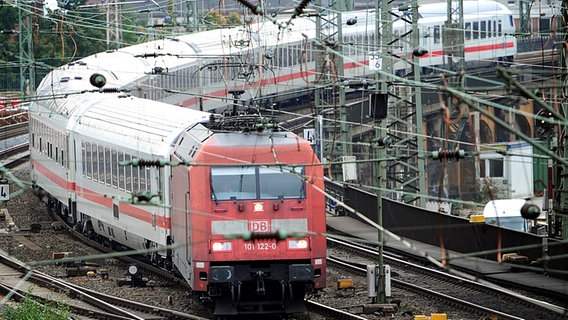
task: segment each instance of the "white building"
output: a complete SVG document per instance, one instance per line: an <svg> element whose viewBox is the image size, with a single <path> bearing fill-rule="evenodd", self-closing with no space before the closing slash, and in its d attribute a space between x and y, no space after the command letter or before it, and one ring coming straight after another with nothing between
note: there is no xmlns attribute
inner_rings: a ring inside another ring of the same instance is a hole
<svg viewBox="0 0 568 320"><path fill-rule="evenodd" d="M481 147L481 151L479 165L479 177L480 189L482 193L487 193L490 189L492 199L510 199L529 198L533 196L534 192L533 165L533 147L529 143L522 141L503 143L487 145Z"/></svg>

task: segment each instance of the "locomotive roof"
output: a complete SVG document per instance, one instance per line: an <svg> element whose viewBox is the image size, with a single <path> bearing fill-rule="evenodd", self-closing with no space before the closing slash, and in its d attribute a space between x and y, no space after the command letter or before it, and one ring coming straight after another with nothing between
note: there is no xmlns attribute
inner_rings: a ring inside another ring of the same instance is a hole
<svg viewBox="0 0 568 320"><path fill-rule="evenodd" d="M240 132L225 132L223 133L216 133L207 140L206 144L212 144L219 147L253 147L280 146L291 145L295 146L302 145L306 142L295 134L290 132L269 132L259 133L255 132L248 134Z"/></svg>

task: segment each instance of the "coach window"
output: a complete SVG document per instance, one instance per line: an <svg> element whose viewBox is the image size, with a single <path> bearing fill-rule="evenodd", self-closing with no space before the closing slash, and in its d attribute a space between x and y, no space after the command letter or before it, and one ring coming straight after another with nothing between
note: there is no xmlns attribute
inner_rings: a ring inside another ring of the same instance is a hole
<svg viewBox="0 0 568 320"><path fill-rule="evenodd" d="M98 168L98 181L104 183L104 150L103 146L97 146L97 150Z"/></svg>
<svg viewBox="0 0 568 320"><path fill-rule="evenodd" d="M464 39L467 40L471 40L471 24L472 23L469 22L465 23L464 32Z"/></svg>
<svg viewBox="0 0 568 320"><path fill-rule="evenodd" d="M126 189L126 182L125 184L126 178L126 169L127 165L120 165L121 162L125 161L125 154L122 152L118 152L118 172L119 170L118 177L118 187L121 191Z"/></svg>
<svg viewBox="0 0 568 320"><path fill-rule="evenodd" d="M35 140L36 136L35 133L34 133L37 128L37 123L35 119L32 119L30 123L31 123L31 131L30 129L31 135L30 139L31 145L31 146L35 148L36 142L35 144Z"/></svg>
<svg viewBox="0 0 568 320"><path fill-rule="evenodd" d="M95 146L90 143L88 143L87 154L88 152L88 163L87 163L89 178L95 180L96 165L97 165L95 161L96 159L96 146Z"/></svg>
<svg viewBox="0 0 568 320"><path fill-rule="evenodd" d="M132 180L133 170L131 165L127 165L126 167L125 165L125 187L126 191L131 192L133 191L132 186ZM127 162L131 161L131 155L129 154L125 154L124 159Z"/></svg>
<svg viewBox="0 0 568 320"><path fill-rule="evenodd" d="M441 37L440 30L440 26L434 26L434 43L436 44L441 43Z"/></svg>
<svg viewBox="0 0 568 320"><path fill-rule="evenodd" d="M134 167L132 170L132 189L130 189L134 192L136 192L140 191L140 172L142 168L138 167ZM139 157L133 156L132 159L135 159Z"/></svg>
<svg viewBox="0 0 568 320"><path fill-rule="evenodd" d="M479 22L473 22L473 39L478 39L479 37Z"/></svg>
<svg viewBox="0 0 568 320"><path fill-rule="evenodd" d="M134 168L133 173L133 191L136 192L142 191L142 187L143 183L145 183L144 175L144 171L142 167L137 167L139 168Z"/></svg>
<svg viewBox="0 0 568 320"><path fill-rule="evenodd" d="M137 170L139 174L138 182L138 186L137 190L140 191L150 191L150 168L144 167L139 167L139 170Z"/></svg>
<svg viewBox="0 0 568 320"><path fill-rule="evenodd" d="M82 169L82 175L83 177L87 177L87 155L86 144L85 142L81 142L81 155L82 163L81 162Z"/></svg>
<svg viewBox="0 0 568 320"><path fill-rule="evenodd" d="M105 147L105 156L104 154L105 160L104 159L105 167L105 177L104 181L106 185L112 185L112 161L111 150L109 147Z"/></svg>
<svg viewBox="0 0 568 320"><path fill-rule="evenodd" d="M487 22L485 21L481 21L480 24L480 38L482 39L486 38L487 32Z"/></svg>
<svg viewBox="0 0 568 320"><path fill-rule="evenodd" d="M118 152L114 149L112 149L111 152L111 157L110 161L111 165L111 173L112 171L111 178L111 185L116 188L120 187L118 182L119 180L118 156Z"/></svg>
<svg viewBox="0 0 568 320"><path fill-rule="evenodd" d="M497 26L497 30L498 36L502 36L502 21L500 20L498 20Z"/></svg>
<svg viewBox="0 0 568 320"><path fill-rule="evenodd" d="M289 167L283 166L285 167L268 167L270 168L259 167L259 181L260 199L301 199L305 198L305 183L303 179L304 170L300 167L296 168Z"/></svg>
<svg viewBox="0 0 568 320"><path fill-rule="evenodd" d="M92 178L92 162L91 143L89 142L84 142L83 145L84 154L83 157L83 171L85 174L87 178Z"/></svg>

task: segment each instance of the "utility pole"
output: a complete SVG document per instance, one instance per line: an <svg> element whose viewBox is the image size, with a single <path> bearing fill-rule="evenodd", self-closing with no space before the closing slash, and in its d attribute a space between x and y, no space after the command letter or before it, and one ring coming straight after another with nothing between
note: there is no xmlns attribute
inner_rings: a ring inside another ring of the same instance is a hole
<svg viewBox="0 0 568 320"><path fill-rule="evenodd" d="M412 76L417 83L421 80L419 56L428 53L419 46L420 34L418 28L418 0L413 0L408 4L393 10L391 1L376 1L375 45L380 52L370 54L377 56L375 66L381 72L375 74L375 88L370 97L371 114L374 119L375 136L370 143L375 158L373 174L377 197L378 219L377 224L382 226L383 203L382 198L387 196L396 197L398 190L413 190L415 194L408 202L416 202L420 205L425 205L421 194L425 193L424 155L424 141L422 137L422 112L421 91L419 87L397 86L397 77L393 76L402 72L409 71L407 78ZM379 241L377 296L379 304L386 302L385 267L383 257L384 234L379 229L378 236ZM400 49L404 52L412 52L412 61L407 61L406 57L396 56L395 51ZM399 21L403 23L397 33L393 32L394 23ZM370 68L373 62L370 58Z"/></svg>
<svg viewBox="0 0 568 320"><path fill-rule="evenodd" d="M386 134L387 130L387 122L389 95L390 87L387 76L393 74L393 57L389 56L393 27L390 15L390 2L384 1L376 1L375 26L375 37L374 41L376 46L379 51L377 54L381 60L380 70L382 73L375 73L375 90L370 99L370 103L371 113L374 119L375 136L371 143L375 157L373 174L375 179L377 202L377 224L382 227L382 221L383 205L382 200L387 179L386 164L386 148L389 144L389 139ZM384 234L379 228L378 233L378 269L376 273L377 277L377 303L386 303L386 294L385 269L383 256L384 246Z"/></svg>
<svg viewBox="0 0 568 320"><path fill-rule="evenodd" d="M423 134L422 92L420 86L410 86L406 84L400 85L396 79L393 83L393 89L389 93L388 133L394 147L387 149L388 158L397 159L390 162L387 168L387 188L393 190L388 198L395 199L400 198L402 194L394 191L403 191L402 197L405 202L420 206L426 206L421 195L426 193L425 159L423 155L425 150ZM405 56L397 57L398 65L394 71L391 66L389 73L394 73L407 79L411 78L418 84L421 80L421 70L419 57L427 53L426 49L420 46L420 37L427 37L427 30L419 30L418 25L419 16L418 7L418 1L411 2L395 9L390 9L389 17L393 21L382 21L393 25L396 21L400 27L400 32L391 32L384 44L386 50L390 51L399 48L404 48ZM410 51L412 60L402 63Z"/></svg>
<svg viewBox="0 0 568 320"><path fill-rule="evenodd" d="M77 7L81 9L88 8L98 8L102 7L106 9L106 22L107 26L106 31L106 40L107 50L116 50L122 47L123 43L122 31L121 14L121 5L145 3L145 0L141 0L127 1L120 2L119 0L108 0L108 2L95 4L84 5Z"/></svg>
<svg viewBox="0 0 568 320"><path fill-rule="evenodd" d="M34 28L39 28L38 24L33 17L39 16L42 9L44 8L38 7L42 4L34 1L27 1L23 3L15 2L18 8L19 24L19 53L20 75L20 91L23 98L28 99L35 96L36 79L34 50L33 41Z"/></svg>
<svg viewBox="0 0 568 320"><path fill-rule="evenodd" d="M107 30L106 28L107 42L107 50L116 49L114 50L121 48L123 43L122 38L121 22L120 13L120 4L119 0L108 0L108 3L105 4L106 8Z"/></svg>
<svg viewBox="0 0 568 320"><path fill-rule="evenodd" d="M316 150L322 150L319 155L322 163L332 162L329 169L334 180L342 180L342 175L340 162L343 156L348 156L352 154L350 129L347 125L347 114L345 98L345 87L340 84L344 75L343 45L342 26L342 13L348 9L349 3L342 1L335 1L330 9L322 9L316 17L316 37L319 46L318 55L316 60L315 101L316 112L318 116L320 128L316 131L320 134L317 144ZM317 0L317 7L321 7L321 0Z"/></svg>
<svg viewBox="0 0 568 320"><path fill-rule="evenodd" d="M519 24L518 28L520 35L520 39L525 39L531 35L531 30L530 11L533 1L534 0L518 0L519 10Z"/></svg>
<svg viewBox="0 0 568 320"><path fill-rule="evenodd" d="M442 41L445 60L445 68L449 71L445 74L447 85L453 88L459 88L463 87L463 75L465 68L465 59L464 55L465 45L464 43L463 0L447 0L447 19L442 31ZM463 117L448 127L447 122L442 121L440 130L441 136L454 141L459 141L462 134L469 122L467 117ZM440 172L442 183L444 185L449 185L457 190L457 193L461 195L461 181L459 167L450 168L446 165L440 167L445 169ZM446 98L446 106L452 119L456 118L463 114L461 110L463 107L460 102L455 102L454 98L450 94ZM452 151L460 147L457 143L450 142L440 148L448 151ZM458 173L451 184L445 172L450 169L454 170Z"/></svg>
<svg viewBox="0 0 568 320"><path fill-rule="evenodd" d="M185 17L186 29L190 32L198 32L199 30L199 26L198 7L197 0L188 0L186 1L185 12Z"/></svg>
<svg viewBox="0 0 568 320"><path fill-rule="evenodd" d="M564 163L555 160L553 166L553 182L554 188L553 206L548 218L549 224L549 236L559 239L568 240L568 176L566 173L568 170L568 166ZM566 159L568 152L568 122L564 121L558 126L559 132L558 131L559 145L557 151L561 159ZM562 75L562 94L557 95L559 100L561 113L565 118L568 114L568 98L565 91L568 90L568 77L565 72ZM558 27L560 33L563 37L564 41L568 41L568 33L566 30L566 22L568 18L568 0L563 0L561 12L562 17L561 22ZM568 70L568 51L565 46L562 46L561 62L561 70Z"/></svg>
<svg viewBox="0 0 568 320"><path fill-rule="evenodd" d="M451 65L453 70L461 71L465 68L464 53L464 45L463 0L447 0L447 19L443 31L443 45L444 55L446 55L448 60L448 64Z"/></svg>

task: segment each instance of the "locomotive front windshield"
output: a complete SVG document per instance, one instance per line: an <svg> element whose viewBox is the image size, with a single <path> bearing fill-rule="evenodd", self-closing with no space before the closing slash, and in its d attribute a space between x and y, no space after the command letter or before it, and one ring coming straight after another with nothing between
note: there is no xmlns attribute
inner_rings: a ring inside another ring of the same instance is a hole
<svg viewBox="0 0 568 320"><path fill-rule="evenodd" d="M301 199L305 198L305 182L303 179L304 171L304 167L290 167L286 166L272 167L248 166L233 166L229 167L211 167L211 197L213 201L230 200L249 200L260 199L264 200L279 199Z"/></svg>

